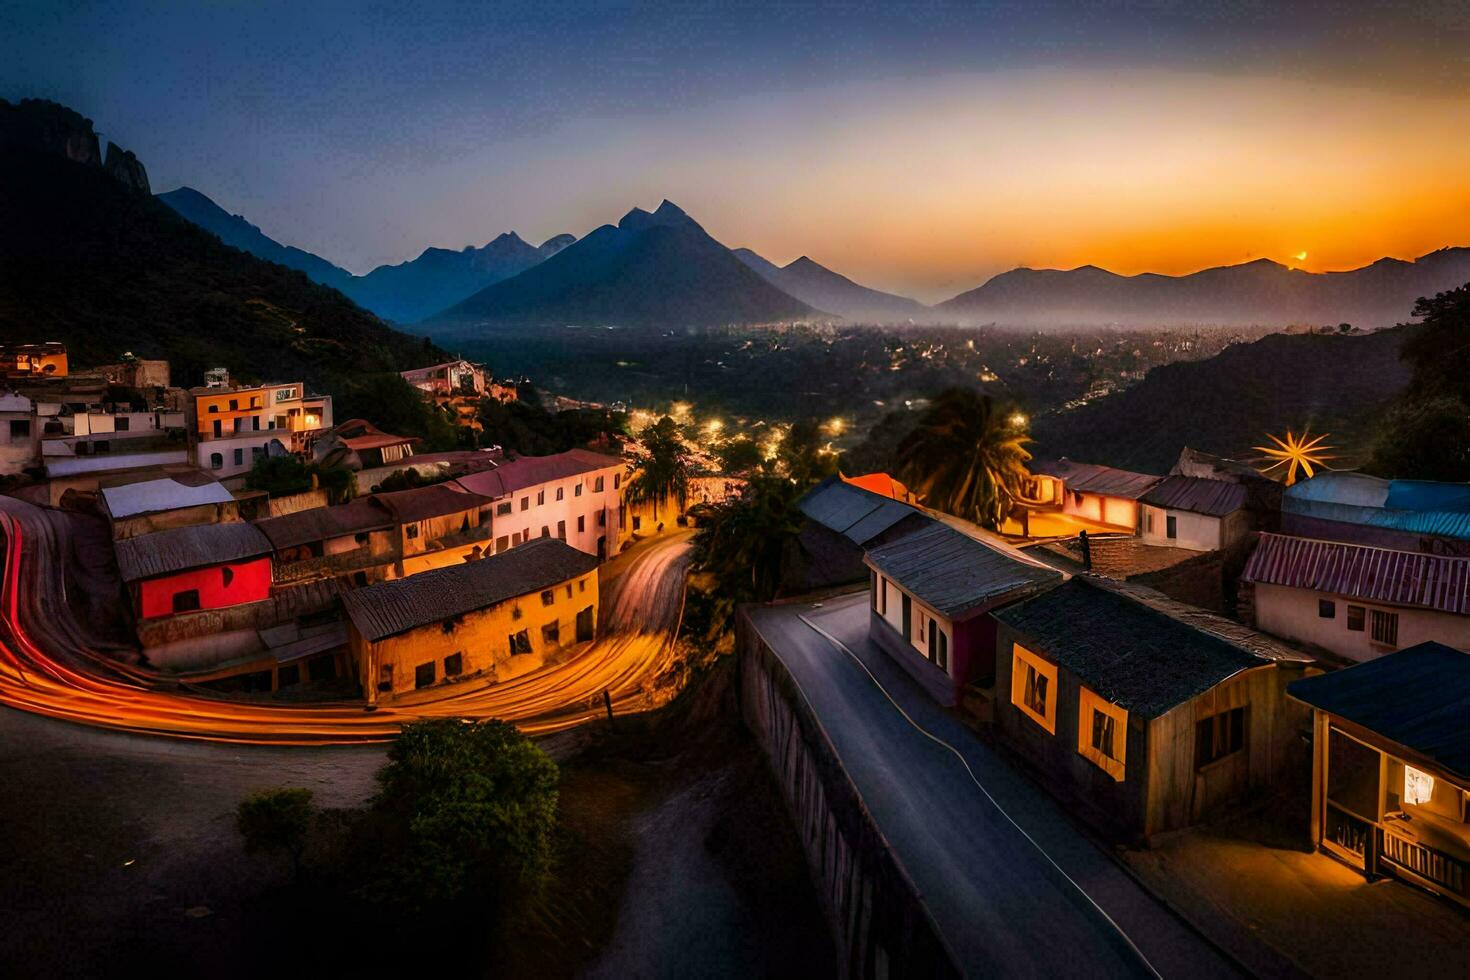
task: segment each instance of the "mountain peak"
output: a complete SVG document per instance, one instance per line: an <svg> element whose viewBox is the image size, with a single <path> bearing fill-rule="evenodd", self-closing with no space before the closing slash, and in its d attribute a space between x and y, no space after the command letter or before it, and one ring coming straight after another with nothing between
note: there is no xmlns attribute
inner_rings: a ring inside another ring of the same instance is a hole
<svg viewBox="0 0 1470 980"><path fill-rule="evenodd" d="M618 229L626 231L638 231L653 227L698 226L681 208L665 198L655 211L651 213L635 206L618 222Z"/></svg>

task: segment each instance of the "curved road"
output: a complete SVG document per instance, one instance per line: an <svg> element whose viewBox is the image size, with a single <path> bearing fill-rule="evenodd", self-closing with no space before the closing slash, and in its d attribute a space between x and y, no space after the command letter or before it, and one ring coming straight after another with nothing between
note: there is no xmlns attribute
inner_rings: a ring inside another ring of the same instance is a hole
<svg viewBox="0 0 1470 980"><path fill-rule="evenodd" d="M650 705L649 683L667 663L682 608L683 582L690 551L687 531L640 543L602 568L603 633L585 653L566 662L500 684L443 688L430 697L408 697L370 713L350 702L289 705L234 701L180 690L178 683L121 663L97 652L68 612L61 556L70 552L67 525L48 510L8 497L0 497L0 533L3 537L0 590L0 703L38 714L126 731L226 742L294 744L330 744L378 741L393 737L404 723L428 717L498 718L512 722L529 734L544 734L571 727L603 713L602 692L610 694L615 711L639 710Z"/></svg>

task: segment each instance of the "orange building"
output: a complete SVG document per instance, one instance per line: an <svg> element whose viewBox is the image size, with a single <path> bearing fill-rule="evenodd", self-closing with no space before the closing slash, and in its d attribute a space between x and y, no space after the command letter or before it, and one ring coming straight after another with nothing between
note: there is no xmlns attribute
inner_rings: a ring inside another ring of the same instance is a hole
<svg viewBox="0 0 1470 980"><path fill-rule="evenodd" d="M6 377L23 379L47 377L64 377L68 375L68 358L66 346L58 342L48 342L33 344L0 345L0 373Z"/></svg>
<svg viewBox="0 0 1470 980"><path fill-rule="evenodd" d="M261 457L308 451L316 436L332 426L331 396L307 396L301 381L238 387L214 385L191 389L190 430L195 442L196 464L221 480L244 475Z"/></svg>

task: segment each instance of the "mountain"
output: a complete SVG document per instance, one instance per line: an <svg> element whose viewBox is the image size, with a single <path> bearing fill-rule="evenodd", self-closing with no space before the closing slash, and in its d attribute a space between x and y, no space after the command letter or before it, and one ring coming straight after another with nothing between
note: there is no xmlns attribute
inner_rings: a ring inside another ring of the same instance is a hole
<svg viewBox="0 0 1470 980"><path fill-rule="evenodd" d="M473 324L503 325L704 326L738 323L768 323L820 315L810 306L790 296L756 273L674 204L666 200L652 213L633 207L616 226L606 224L524 273L490 286L434 318L426 326L429 332L452 332Z"/></svg>
<svg viewBox="0 0 1470 980"><path fill-rule="evenodd" d="M781 290L814 308L835 314L851 322L868 323L904 322L923 316L929 311L915 300L865 287L803 256L783 267L778 266L747 248L738 248L733 253L743 262Z"/></svg>
<svg viewBox="0 0 1470 980"><path fill-rule="evenodd" d="M1035 418L1033 454L1039 458L1065 457L1154 473L1165 474L1184 445L1223 456L1249 459L1268 433L1282 435L1287 429L1332 435L1327 441L1339 449L1339 466L1362 461L1383 406L1407 385L1410 371L1398 356L1402 342L1417 325L1360 335L1274 334L1252 343L1232 345L1213 358L1154 367L1137 385L1072 410Z"/></svg>
<svg viewBox="0 0 1470 980"><path fill-rule="evenodd" d="M63 341L76 365L114 362L127 350L141 357L169 359L177 384L201 384L204 370L221 364L242 380L303 378L310 386L333 394L342 418L370 408L354 402L354 393L367 376L432 363L448 356L425 340L400 333L330 289L310 281L305 275L227 246L139 188L135 168L108 169L99 158L92 122L63 106L31 100L15 105L0 100L0 257L0 341Z"/></svg>
<svg viewBox="0 0 1470 980"><path fill-rule="evenodd" d="M1135 326L1215 324L1226 325L1352 324L1366 329L1392 325L1405 319L1415 300L1470 281L1470 248L1445 248L1410 262L1385 257L1364 268L1343 272L1313 273L1289 268L1265 259L1173 277L1151 273L1125 277L1090 265L1070 270L1017 269L994 277L981 286L934 307L939 317L974 324L986 323L1030 327L1089 326L1115 324Z"/></svg>
<svg viewBox="0 0 1470 980"><path fill-rule="evenodd" d="M212 233L225 243L260 258L302 271L313 281L345 291L347 285L354 277L350 272L313 253L291 246L284 245L267 236L242 216L231 214L201 192L186 186L157 195L158 199L187 220Z"/></svg>

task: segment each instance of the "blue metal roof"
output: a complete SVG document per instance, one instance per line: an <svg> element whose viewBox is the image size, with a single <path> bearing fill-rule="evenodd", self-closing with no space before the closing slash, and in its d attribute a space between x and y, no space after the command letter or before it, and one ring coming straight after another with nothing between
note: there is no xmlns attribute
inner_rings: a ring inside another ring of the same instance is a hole
<svg viewBox="0 0 1470 980"><path fill-rule="evenodd" d="M1285 489L1282 501L1283 512L1321 519L1453 539L1470 540L1470 484L1404 480L1386 480L1355 472L1328 472Z"/></svg>
<svg viewBox="0 0 1470 980"><path fill-rule="evenodd" d="M906 518L919 513L915 508L901 502L861 489L833 476L823 481L806 494L799 503L799 508L806 517L862 546Z"/></svg>

